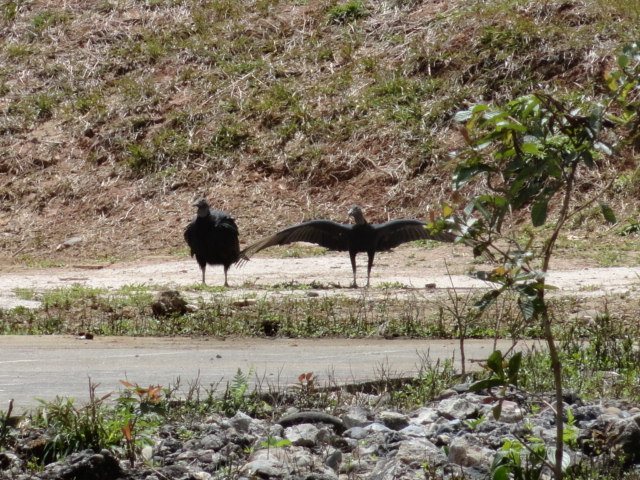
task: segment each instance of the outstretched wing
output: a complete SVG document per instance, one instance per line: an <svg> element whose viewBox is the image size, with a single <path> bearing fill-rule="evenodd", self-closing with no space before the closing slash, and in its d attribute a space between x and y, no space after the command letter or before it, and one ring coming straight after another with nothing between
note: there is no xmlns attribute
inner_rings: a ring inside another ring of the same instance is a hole
<svg viewBox="0 0 640 480"><path fill-rule="evenodd" d="M422 239L428 239L450 243L455 241L456 235L450 232L433 232L427 228L426 223L416 219L399 219L380 224L373 225L377 235L376 250L380 251L390 249L404 243Z"/></svg>
<svg viewBox="0 0 640 480"><path fill-rule="evenodd" d="M349 236L352 226L328 220L311 220L287 228L278 232L247 247L241 252L241 256L250 257L261 250L272 246L289 244L296 242L307 242L317 244L329 249L343 251L349 249Z"/></svg>

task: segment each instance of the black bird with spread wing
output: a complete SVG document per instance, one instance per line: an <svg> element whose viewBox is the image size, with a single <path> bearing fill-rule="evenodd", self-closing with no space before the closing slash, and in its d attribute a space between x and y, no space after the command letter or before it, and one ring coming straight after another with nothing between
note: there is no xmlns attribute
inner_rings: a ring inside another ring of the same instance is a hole
<svg viewBox="0 0 640 480"><path fill-rule="evenodd" d="M206 199L202 198L192 204L197 208L197 215L184 231L184 238L190 248L191 257L195 256L202 272L202 283L205 284L205 272L207 264L212 265L223 265L225 280L224 285L228 287L227 272L230 266L241 258L238 237L238 228L233 218L226 212L210 208Z"/></svg>
<svg viewBox="0 0 640 480"><path fill-rule="evenodd" d="M251 245L241 252L241 256L248 258L260 251L271 246L288 244L296 242L307 242L317 244L331 250L348 251L350 257L353 273L353 287L357 287L356 278L356 253L366 252L368 256L367 279L367 286L369 286L371 270L376 252L389 250L403 243L423 239L429 239L445 242L453 242L456 238L455 234L448 232L431 232L427 227L426 223L416 219L401 219L393 220L380 224L371 224L367 222L359 206L353 206L347 213L355 219L355 224L344 224L328 220L311 220L289 227Z"/></svg>

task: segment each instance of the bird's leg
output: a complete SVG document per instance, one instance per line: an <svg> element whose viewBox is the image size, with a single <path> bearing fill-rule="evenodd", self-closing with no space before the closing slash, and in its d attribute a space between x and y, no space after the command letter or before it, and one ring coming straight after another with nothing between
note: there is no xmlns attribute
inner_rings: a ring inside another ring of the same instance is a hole
<svg viewBox="0 0 640 480"><path fill-rule="evenodd" d="M368 252L368 256L367 277L367 285L365 286L369 287L370 283L370 276L373 264L375 253L376 252Z"/></svg>
<svg viewBox="0 0 640 480"><path fill-rule="evenodd" d="M206 285L205 278L206 263L205 266L201 267L202 275L202 284L205 285Z"/></svg>
<svg viewBox="0 0 640 480"><path fill-rule="evenodd" d="M228 267L226 266L224 266L224 275L225 279L224 284L225 287L229 287L227 280L227 275Z"/></svg>
<svg viewBox="0 0 640 480"><path fill-rule="evenodd" d="M357 288L356 275L356 253L354 252L350 252L350 258L352 267L353 275L353 282L351 286L353 288Z"/></svg>

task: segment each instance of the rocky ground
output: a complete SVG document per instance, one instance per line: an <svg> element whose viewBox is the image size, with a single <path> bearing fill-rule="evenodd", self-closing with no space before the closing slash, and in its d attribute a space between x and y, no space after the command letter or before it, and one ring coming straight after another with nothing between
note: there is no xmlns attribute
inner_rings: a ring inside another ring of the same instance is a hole
<svg viewBox="0 0 640 480"><path fill-rule="evenodd" d="M485 393L472 393L465 383L444 392L438 400L412 411L403 413L386 409L384 398L355 393L350 399L350 405L338 416L317 412L290 412L274 422L253 418L241 412L230 418L212 414L196 424L165 424L150 446L144 448L135 463L118 459L107 450L96 452L89 450L73 454L62 462L49 464L38 474L29 473L23 457L47 441L33 432L19 440L16 450L0 452L1 480L60 480L64 479L89 480L206 480L220 478L247 479L408 479L423 478L474 479L487 478L493 465L500 461L509 465L504 444L509 440L515 452L523 454L518 466L524 469L546 468L534 460L526 461L527 449L519 447L519 442L537 452L540 444L552 446L555 438L554 414L549 405L551 398L527 398L515 393L502 403L502 415L496 421L491 414L497 400ZM581 463L590 469L600 462L640 473L640 407L611 402L585 404L575 395L566 395L566 404L575 419L569 421L566 459L574 467Z"/></svg>

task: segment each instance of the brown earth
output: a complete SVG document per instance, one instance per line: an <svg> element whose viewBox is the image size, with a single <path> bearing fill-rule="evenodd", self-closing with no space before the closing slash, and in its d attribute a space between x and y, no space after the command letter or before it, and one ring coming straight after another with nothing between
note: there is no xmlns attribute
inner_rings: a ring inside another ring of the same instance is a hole
<svg viewBox="0 0 640 480"><path fill-rule="evenodd" d="M204 125L195 137L210 138L229 118L223 108L230 98L244 100L257 95L250 78L240 76L211 95L210 89L180 79L178 73L191 69L208 78L224 77L218 68L171 50L150 65L133 55L113 56L130 44L163 32L179 34L197 16L187 4L124 2L106 8L104 2L64 2L65 21L51 25L34 37L35 21L59 12L59 4L47 0L20 5L13 20L2 24L7 46L36 45L29 55L9 57L10 48L0 53L7 79L0 105L5 117L0 144L0 262L37 265L133 260L185 251L181 231L194 213L189 204L198 196L207 196L214 207L229 210L237 219L245 245L280 228L311 217L345 220L348 206L358 202L372 222L397 217L429 218L441 201L452 202L450 153L462 147L464 140L447 118L475 98L458 99L446 108L438 104L441 94L424 97L425 115L438 112L439 121L422 133L428 141L433 134L435 154L419 153L420 139L389 121L365 125L344 138L330 131L318 140L294 137L281 144L274 141L269 112L263 117L241 113L255 142L250 147L161 166L141 177L127 166L125 144L146 145L180 113L205 117ZM355 42L350 59L338 54L319 63L299 54L287 55L285 50L266 58L274 64L257 83L271 84L272 69L296 79L295 91L316 95L304 100L313 115L329 125L348 112L358 124L362 121L345 100L376 81L377 74L355 68L363 58L374 58L382 73L412 66L412 42L439 53L420 68L407 71L410 77L441 80L448 84L468 75L455 69L459 63L471 73L479 66L444 60L455 53L480 48L483 21L499 22L489 30L513 29L508 16L483 20L462 14L468 6L465 2L433 1L403 9L371 5L370 15L357 27L367 40ZM334 2L314 1L302 6L275 2L267 17L253 3L242 20L243 33L284 44L307 45L316 54L307 27L326 43L326 48L340 52L346 40L339 25L327 26L325 12ZM525 52L524 58L508 57L498 69L490 66L485 74L509 77L536 58L536 71L546 72L541 85L574 85L597 77L612 62L619 40L615 35L567 55L544 50ZM50 113L20 125L20 103L38 94L69 89L82 99L99 85L106 112L97 107L83 113L68 107L77 97L66 93L59 106ZM517 10L523 21L565 24L569 20L593 33L588 5L560 3L543 7L532 4ZM130 105L121 98L129 76L134 84L146 78L160 97L154 104ZM312 87L331 81L334 71L354 75L353 92L316 93ZM604 162L596 176L636 169L633 151L627 151L616 165ZM444 22L445 37L437 41L437 22L450 16L468 18L454 36ZM629 196L613 204L621 218L637 213L637 200ZM298 151L320 152L318 162L298 172ZM231 42L237 30L231 26L213 36L212 43ZM117 138L131 123L139 130L135 138ZM69 250L61 247L71 237L81 237L81 242ZM493 84L480 71L476 74L480 84ZM384 114L374 109L365 113L370 120ZM408 43L389 41L406 35ZM101 63L113 67L96 73ZM497 98L507 93L493 90Z"/></svg>

